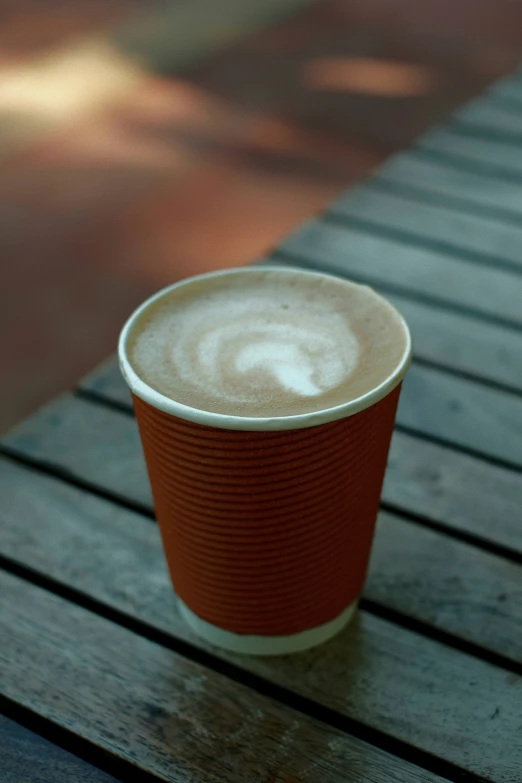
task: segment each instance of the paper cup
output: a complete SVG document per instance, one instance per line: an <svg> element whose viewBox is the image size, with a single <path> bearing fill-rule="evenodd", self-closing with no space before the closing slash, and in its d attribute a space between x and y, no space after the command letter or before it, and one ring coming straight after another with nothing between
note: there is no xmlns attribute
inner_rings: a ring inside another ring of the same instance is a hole
<svg viewBox="0 0 522 783"><path fill-rule="evenodd" d="M152 389L134 371L126 354L129 337L137 320L152 304L176 287L190 285L192 280L217 275L259 272L254 267L202 275L168 287L144 303L131 317L121 333L119 350L121 368L132 394L168 566L184 617L195 632L211 643L241 653L270 655L296 652L322 643L341 630L352 617L365 579L400 387L411 358L410 336L403 357L389 378L362 398L322 411L286 417L254 418L216 414L177 403ZM311 272L274 268L277 272L314 276Z"/></svg>

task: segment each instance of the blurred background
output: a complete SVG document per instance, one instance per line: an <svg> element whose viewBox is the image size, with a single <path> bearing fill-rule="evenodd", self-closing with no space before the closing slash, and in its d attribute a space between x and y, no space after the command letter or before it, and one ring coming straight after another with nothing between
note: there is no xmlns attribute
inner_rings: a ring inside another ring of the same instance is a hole
<svg viewBox="0 0 522 783"><path fill-rule="evenodd" d="M518 64L522 43L522 0L212 0L0 0L0 432L74 382L115 349L118 330L134 306L152 291L186 275L246 263L261 256L296 225L326 205L340 191L355 184L383 160Z"/></svg>

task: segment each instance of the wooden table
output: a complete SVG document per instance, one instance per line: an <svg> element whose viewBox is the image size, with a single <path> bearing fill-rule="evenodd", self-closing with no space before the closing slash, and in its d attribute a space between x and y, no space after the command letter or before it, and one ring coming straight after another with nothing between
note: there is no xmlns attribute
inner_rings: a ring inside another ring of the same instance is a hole
<svg viewBox="0 0 522 783"><path fill-rule="evenodd" d="M3 570L0 574L1 745L0 781L144 781L302 783L440 783L444 780L521 783L522 767L522 76L503 82L453 118L447 126L421 138L413 149L390 160L373 178L332 205L325 215L303 227L273 252L272 261L331 271L373 285L384 293L406 314L414 333L417 355L404 386L391 453L370 573L358 617L344 633L322 648L292 657L273 659L242 658L209 648L192 635L180 617L168 580L129 397L113 361L4 438L0 460L0 515Z"/></svg>

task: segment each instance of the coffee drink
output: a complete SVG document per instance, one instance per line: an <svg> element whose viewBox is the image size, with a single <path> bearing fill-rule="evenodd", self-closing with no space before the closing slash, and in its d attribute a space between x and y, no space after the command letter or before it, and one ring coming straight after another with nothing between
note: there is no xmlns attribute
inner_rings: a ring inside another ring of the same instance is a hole
<svg viewBox="0 0 522 783"><path fill-rule="evenodd" d="M196 408L221 414L252 417L284 417L328 409L356 399L378 387L398 368L408 348L408 332L402 318L390 304L371 289L333 277L284 268L264 269L260 267L206 278L197 278L172 290L149 306L137 320L129 337L128 356L137 375L152 388L175 401Z"/></svg>

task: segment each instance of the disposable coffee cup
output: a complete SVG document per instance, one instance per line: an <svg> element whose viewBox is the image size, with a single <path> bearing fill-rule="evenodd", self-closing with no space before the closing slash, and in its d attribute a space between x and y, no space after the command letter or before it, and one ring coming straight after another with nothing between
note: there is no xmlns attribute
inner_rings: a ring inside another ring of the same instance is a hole
<svg viewBox="0 0 522 783"><path fill-rule="evenodd" d="M139 307L124 326L119 343L120 368L131 391L169 571L183 617L194 631L208 642L234 652L257 655L274 655L298 652L323 643L343 629L354 614L364 584L401 383L411 360L411 337L402 317L393 309L403 332L401 353L387 377L363 395L334 406L290 415L254 416L219 413L178 401L150 386L133 364L130 348L135 331L151 311L173 292L220 278L219 285L233 279L235 284L252 281L260 268L250 267L197 276L166 287ZM311 272L279 267L262 268L270 274L303 276L315 283L336 278Z"/></svg>

